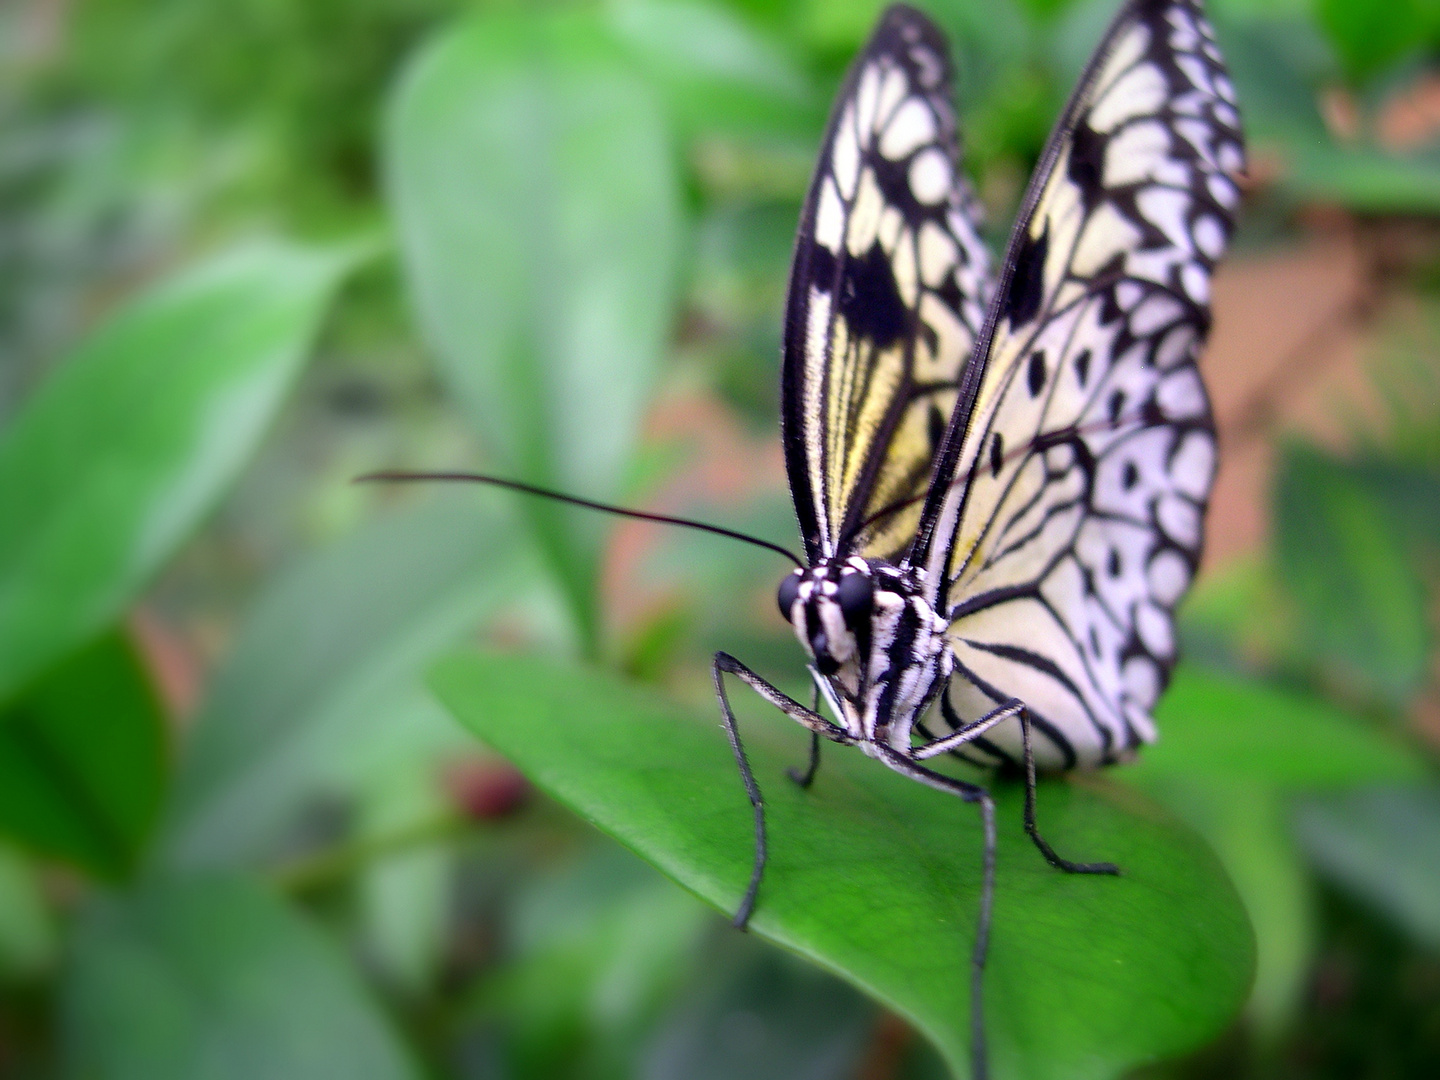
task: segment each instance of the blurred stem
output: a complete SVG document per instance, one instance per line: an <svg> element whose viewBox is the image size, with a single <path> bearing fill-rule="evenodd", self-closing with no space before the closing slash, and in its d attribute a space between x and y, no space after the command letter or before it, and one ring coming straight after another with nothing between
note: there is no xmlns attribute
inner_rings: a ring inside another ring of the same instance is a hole
<svg viewBox="0 0 1440 1080"><path fill-rule="evenodd" d="M313 891L347 877L374 861L430 845L446 843L464 836L471 831L472 821L464 816L448 811L443 814L420 821L391 833L359 838L293 861L278 868L271 878L283 891L302 894Z"/></svg>

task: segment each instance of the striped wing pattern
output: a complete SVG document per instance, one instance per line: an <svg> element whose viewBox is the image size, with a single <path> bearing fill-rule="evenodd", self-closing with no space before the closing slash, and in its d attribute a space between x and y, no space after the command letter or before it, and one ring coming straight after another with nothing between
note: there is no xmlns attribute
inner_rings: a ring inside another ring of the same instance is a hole
<svg viewBox="0 0 1440 1080"><path fill-rule="evenodd" d="M1150 712L1175 661L1173 610L1196 571L1216 453L1210 409L1195 361L1209 326L1210 271L1228 241L1239 193L1231 177L1243 166L1242 138L1233 93L1209 26L1191 0L1133 0L1117 17L1068 106L1033 179L977 352L986 359L965 380L953 430L947 433L938 474L955 478L931 491L916 556L935 586L937 610L948 612L957 672L941 705L953 727L1015 697L1028 704L1040 735L1034 751L1042 767L1067 768L1113 762L1156 735ZM1020 760L1020 726L1012 720L973 745L976 761Z"/></svg>
<svg viewBox="0 0 1440 1080"><path fill-rule="evenodd" d="M786 315L782 388L782 417L789 478L810 561L845 552L897 560L914 536L936 451L953 412L959 380L991 294L990 258L976 231L977 204L959 169L948 52L942 36L922 14L900 4L889 9L847 76L831 118L797 236ZM867 524L877 510L899 503L905 507Z"/></svg>

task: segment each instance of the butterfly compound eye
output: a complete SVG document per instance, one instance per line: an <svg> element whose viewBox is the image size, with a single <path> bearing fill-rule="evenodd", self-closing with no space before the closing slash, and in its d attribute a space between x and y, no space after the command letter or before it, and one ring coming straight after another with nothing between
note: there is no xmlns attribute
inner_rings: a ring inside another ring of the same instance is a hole
<svg viewBox="0 0 1440 1080"><path fill-rule="evenodd" d="M800 574L798 571L786 576L779 585L778 594L778 606L783 619L788 623L791 619L791 614L794 604L798 597L800 582Z"/></svg>
<svg viewBox="0 0 1440 1080"><path fill-rule="evenodd" d="M856 572L843 575L839 582L836 594L836 599L848 624L853 624L869 616L873 607L873 584L868 575Z"/></svg>

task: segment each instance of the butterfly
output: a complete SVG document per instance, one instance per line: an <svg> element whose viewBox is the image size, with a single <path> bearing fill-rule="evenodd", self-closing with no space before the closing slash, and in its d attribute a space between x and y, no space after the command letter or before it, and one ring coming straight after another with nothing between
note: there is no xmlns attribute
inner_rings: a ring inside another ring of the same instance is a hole
<svg viewBox="0 0 1440 1080"><path fill-rule="evenodd" d="M726 733L754 813L755 862L733 923L744 928L755 908L767 857L766 811L727 696L726 676L737 677L811 732L809 764L789 775L804 787L816 778L821 739L856 748L899 773L980 807L984 836L980 911L971 962L972 1075L987 1074L981 990L994 888L995 810L988 789L925 764L945 754L1024 770L1026 832L1051 866L1076 874L1118 874L1116 865L1062 859L1038 832L1035 811L1036 766L1057 772L1125 760L1156 735L1151 713L1176 659L1173 612L1199 566L1203 517L1217 458L1212 416L1196 361L1210 325L1209 278L1232 233L1245 154L1233 88L1198 0L1128 0L1110 24L1045 146L1021 204L1005 257L996 267L980 237L980 206L961 169L948 48L942 32L914 7L890 6L842 81L797 231L784 323L780 413L785 462L806 559L774 543L699 521L632 510L483 474L380 472L360 479L475 481L623 516L699 529L771 549L798 565L778 586L778 607L804 649L815 692L807 708L724 651L711 667Z"/></svg>
<svg viewBox="0 0 1440 1080"><path fill-rule="evenodd" d="M1004 259L996 267L979 235L978 201L961 171L948 48L941 31L914 7L890 6L848 72L831 113L796 238L784 324L781 394L782 443L806 561L779 584L778 606L807 656L815 697L807 708L727 653L716 653L712 675L727 734L755 814L756 848L752 876L734 922L743 927L756 905L766 859L765 809L728 700L725 676L735 676L812 733L809 766L791 777L806 786L815 778L821 739L857 748L897 772L980 807L985 839L980 925L972 961L971 1018L975 1076L985 1075L981 984L994 879L995 809L987 789L926 765L944 753L1025 771L1027 832L1050 864L1069 873L1117 874L1115 865L1065 860L1035 826L1036 769L1067 770L1123 761L1157 734L1151 713L1176 660L1174 610L1196 572L1217 452L1212 416L1196 360L1210 324L1209 278L1232 232L1245 153L1233 88L1201 6L1192 0L1129 0L1113 19L1049 138L1024 196Z"/></svg>

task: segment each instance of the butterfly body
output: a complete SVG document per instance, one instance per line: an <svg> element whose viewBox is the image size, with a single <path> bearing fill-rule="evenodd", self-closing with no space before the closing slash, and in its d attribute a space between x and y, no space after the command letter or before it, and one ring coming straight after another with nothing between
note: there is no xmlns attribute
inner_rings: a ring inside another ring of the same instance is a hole
<svg viewBox="0 0 1440 1080"><path fill-rule="evenodd" d="M844 732L860 746L880 742L902 752L909 748L916 719L951 674L954 659L944 639L949 622L935 613L927 602L919 573L883 562L852 556L842 560L824 560L785 577L779 591L779 607L794 629L811 662L812 677Z"/></svg>

